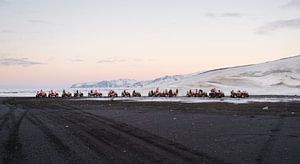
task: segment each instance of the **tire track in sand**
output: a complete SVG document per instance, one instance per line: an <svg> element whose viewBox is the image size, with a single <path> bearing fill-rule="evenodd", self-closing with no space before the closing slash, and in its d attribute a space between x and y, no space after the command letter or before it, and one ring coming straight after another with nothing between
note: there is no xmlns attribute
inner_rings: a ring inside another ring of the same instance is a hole
<svg viewBox="0 0 300 164"><path fill-rule="evenodd" d="M27 116L29 117L36 116L40 121L33 119L38 127L44 122L44 118L52 122L50 123L61 127L66 125L70 126L66 129L77 138L85 145L94 152L100 156L103 156L112 163L112 162L119 163L228 163L226 162L199 152L183 145L169 140L140 129L108 118L90 114L67 104L63 104L59 101L44 104L41 102L33 100L35 102L22 101L24 102L11 102L14 103L22 104L23 108L31 110L35 114ZM51 133L51 129L43 128L47 125L43 125L40 128ZM58 144L65 143L62 141L58 141ZM62 151L65 147L61 146ZM55 138L53 142L57 142ZM85 149L87 147L81 147Z"/></svg>
<svg viewBox="0 0 300 164"><path fill-rule="evenodd" d="M88 149L93 151L97 156L101 157L101 159L105 160L109 163L128 163L125 156L124 152L117 152L123 150L120 148L118 148L108 141L108 136L112 137L111 133L103 128L100 135L95 129L94 129L96 125L95 124L91 126L87 125L83 127L79 125L81 121L85 121L83 119L75 121L73 119L69 119L70 115L66 116L64 112L60 111L58 116L57 113L49 112L50 111L45 112L43 109L43 111L39 111L38 115L44 119L47 119L57 126L68 125L68 130L85 145ZM138 162L142 164L142 161ZM112 139L114 138L109 138Z"/></svg>
<svg viewBox="0 0 300 164"><path fill-rule="evenodd" d="M65 117L63 119L68 121L78 126L87 133L116 149L119 149L123 147L127 147L129 153L131 148L133 152L141 156L136 156L136 158L145 159L154 162L170 162L183 163L187 162L206 163L226 163L226 162L209 156L203 153L198 152L183 145L158 136L148 132L111 119L89 113L73 107L71 106L57 106L56 109L65 109L60 111ZM101 126L101 128L94 127L96 125ZM84 124L79 122L84 121ZM142 155L140 151L143 151Z"/></svg>
<svg viewBox="0 0 300 164"><path fill-rule="evenodd" d="M0 119L1 120L2 120L0 124L0 130L1 132L4 126L8 121L12 114L14 110L9 110L8 112L3 115Z"/></svg>
<svg viewBox="0 0 300 164"><path fill-rule="evenodd" d="M20 163L23 159L24 158L22 152L22 143L20 143L19 138L19 129L22 122L28 111L26 110L22 113L20 117L16 121L15 111L17 110L13 110L11 114L9 114L12 121L12 125L9 129L9 134L8 138L4 144L4 149L2 161L5 163Z"/></svg>
<svg viewBox="0 0 300 164"><path fill-rule="evenodd" d="M17 109L15 106L11 105L6 102L7 103L3 103L3 105L7 106L9 109L9 111L0 117L0 121L1 119L2 121L0 124L0 130L1 132L4 126L8 121L11 116L12 118L12 113L13 113L15 109Z"/></svg>
<svg viewBox="0 0 300 164"><path fill-rule="evenodd" d="M26 118L35 126L45 135L47 140L55 145L55 147L54 147L59 153L64 155L63 157L68 159L68 162L75 163L80 163L80 161L83 162L82 160L77 157L75 152L72 150L65 144L55 135L54 134L50 128L43 123L40 119L30 112L29 112Z"/></svg>

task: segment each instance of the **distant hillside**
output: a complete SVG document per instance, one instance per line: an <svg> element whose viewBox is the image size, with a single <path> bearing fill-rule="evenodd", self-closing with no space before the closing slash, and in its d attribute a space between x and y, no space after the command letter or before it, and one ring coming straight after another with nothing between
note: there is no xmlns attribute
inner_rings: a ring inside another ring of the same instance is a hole
<svg viewBox="0 0 300 164"><path fill-rule="evenodd" d="M95 83L88 83L74 84L71 88L133 88L146 91L157 87L164 88L178 88L181 92L185 93L186 90L200 88L207 90L213 87L219 88L227 93L232 89L239 89L246 90L253 94L277 94L300 95L300 56L293 56L295 57L286 58L278 60L257 64L225 68L218 69L197 73L190 74L186 75L166 76L152 80L145 81L127 80L129 79L107 81L103 81Z"/></svg>
<svg viewBox="0 0 300 164"><path fill-rule="evenodd" d="M105 81L97 82L82 83L74 84L70 87L72 88L127 88L132 86L136 83L138 82L138 81L130 79L120 79L118 80Z"/></svg>

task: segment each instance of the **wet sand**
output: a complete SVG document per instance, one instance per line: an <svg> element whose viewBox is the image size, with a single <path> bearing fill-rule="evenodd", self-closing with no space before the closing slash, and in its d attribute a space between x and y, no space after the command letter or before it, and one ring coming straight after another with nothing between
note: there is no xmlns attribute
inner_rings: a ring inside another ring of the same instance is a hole
<svg viewBox="0 0 300 164"><path fill-rule="evenodd" d="M223 103L210 103L188 104L173 102L134 102L112 101L93 101L74 99L67 99L5 98L0 98L0 141L1 163L300 163L300 102L235 104ZM268 105L269 110L261 110Z"/></svg>

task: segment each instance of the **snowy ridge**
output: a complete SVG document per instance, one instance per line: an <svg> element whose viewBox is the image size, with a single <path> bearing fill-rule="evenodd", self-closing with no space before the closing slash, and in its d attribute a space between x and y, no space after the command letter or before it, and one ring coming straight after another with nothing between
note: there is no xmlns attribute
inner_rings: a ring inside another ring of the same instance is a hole
<svg viewBox="0 0 300 164"><path fill-rule="evenodd" d="M224 91L228 94L232 89L237 90L247 90L250 94L263 95L300 95L300 56L291 57L264 63L234 67L224 68L202 72L184 75L166 76L151 80L146 81L126 80L122 80L104 81L96 83L90 83L74 84L72 88L123 88L136 89L146 93L148 91L157 87L164 88L178 88L181 94L184 95L187 90L199 88L203 89L207 91L214 87L218 88Z"/></svg>
<svg viewBox="0 0 300 164"><path fill-rule="evenodd" d="M71 88L127 88L131 87L138 82L138 81L130 79L120 79L118 80L105 81L90 83L81 83L72 85Z"/></svg>

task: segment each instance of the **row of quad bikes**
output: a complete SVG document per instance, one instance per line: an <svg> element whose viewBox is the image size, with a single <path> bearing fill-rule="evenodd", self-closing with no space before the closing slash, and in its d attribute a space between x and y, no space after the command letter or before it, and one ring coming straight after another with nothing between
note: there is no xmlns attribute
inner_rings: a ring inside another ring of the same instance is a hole
<svg viewBox="0 0 300 164"><path fill-rule="evenodd" d="M168 90L170 91L166 90L161 92L157 90L158 91L151 90L150 92L149 90L148 97L177 97L178 95L178 91L177 88L175 92L172 91L174 90Z"/></svg>
<svg viewBox="0 0 300 164"><path fill-rule="evenodd" d="M206 94L208 93L201 90L196 90L196 92L191 91L191 90L186 93L187 97L203 97L220 98L225 97L225 96L224 92L219 90L214 89L213 88L209 94ZM232 98L245 98L249 97L249 93L246 91L239 91L241 90L236 91L232 90L230 96Z"/></svg>
<svg viewBox="0 0 300 164"><path fill-rule="evenodd" d="M54 91L50 91L47 96L47 93L41 90L36 93L36 97L40 98L45 97L59 97L59 95L58 93ZM135 91L131 94L125 90L121 93L122 97L141 97L141 93ZM102 93L96 90L92 90L88 93L88 97L102 97L103 95ZM111 90L108 93L108 97L118 97L118 95L115 91ZM61 97L72 97L72 95L72 93L64 91L63 92ZM84 96L82 92L76 91L73 95L74 95L73 97L82 97Z"/></svg>
<svg viewBox="0 0 300 164"><path fill-rule="evenodd" d="M39 98L50 97L48 98L53 97L59 97L59 94L58 93L54 91L50 91L48 94L48 96L46 92L42 91L38 91L36 94L36 97ZM72 93L63 91L61 98L62 97L72 97ZM83 93L79 92L75 92L73 97L83 97Z"/></svg>
<svg viewBox="0 0 300 164"><path fill-rule="evenodd" d="M122 97L141 97L141 93L134 91L133 91L131 95L128 91L124 90L121 94ZM97 90L93 91L90 91L88 94L89 97L102 97L103 95L102 93L97 91ZM118 93L113 90L110 90L108 93L108 97L117 97L119 96Z"/></svg>
<svg viewBox="0 0 300 164"><path fill-rule="evenodd" d="M186 95L188 97L203 97L220 98L225 97L225 96L224 92L220 91L221 90L212 89L210 93L205 92L201 90L196 90L195 92L191 90L188 91ZM178 90L176 89L177 90L173 92L172 90L167 91L167 90L162 92L150 90L148 94L148 97L176 97L178 94ZM232 89L230 97L235 98L245 98L249 97L249 96L248 92L239 90L235 92ZM59 97L58 93L54 91L50 91L47 96L46 92L42 91L38 91L36 95L36 97ZM131 95L128 91L124 90L121 94L122 97L141 97L141 93L134 91L133 91ZM103 95L102 93L96 90L92 90L88 93L88 97L102 97ZM110 90L108 93L108 97L118 97L118 95L114 90ZM72 97L72 93L64 91L63 92L61 97ZM76 91L73 97L84 97L83 93Z"/></svg>
<svg viewBox="0 0 300 164"><path fill-rule="evenodd" d="M213 88L209 94L206 94L208 93L202 90L200 90L195 92L191 90L188 91L186 95L188 97L207 97L216 98L220 98L225 97L225 96L224 92L219 90L214 89Z"/></svg>

